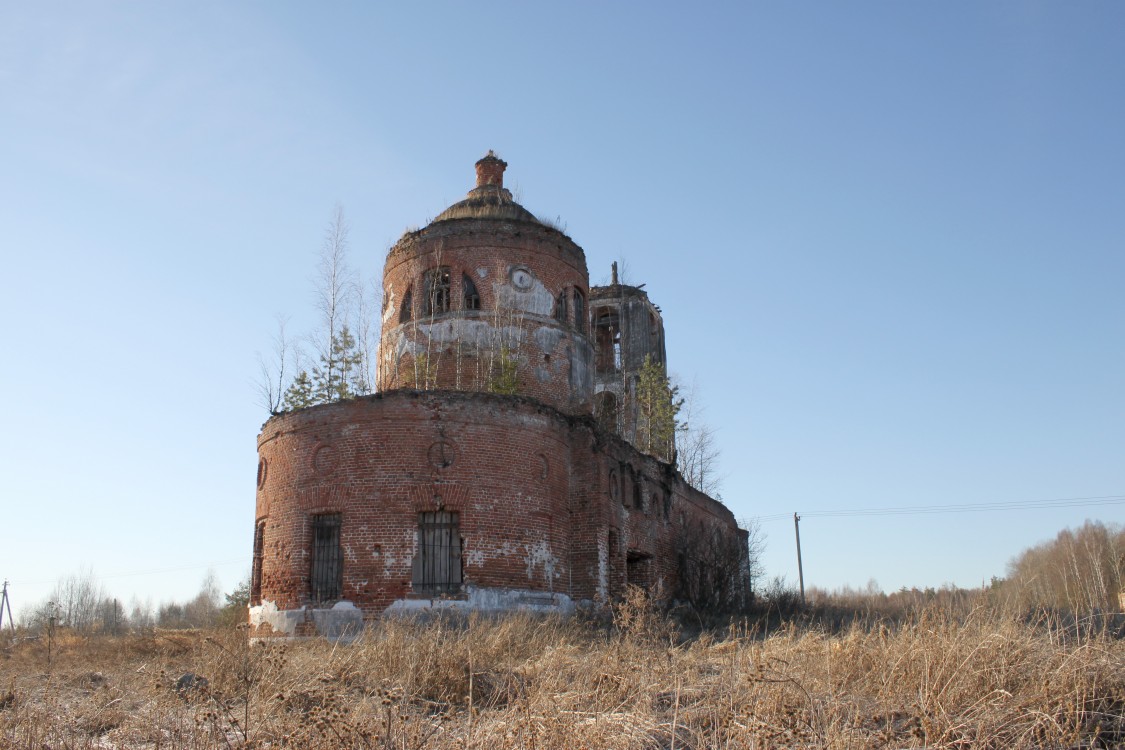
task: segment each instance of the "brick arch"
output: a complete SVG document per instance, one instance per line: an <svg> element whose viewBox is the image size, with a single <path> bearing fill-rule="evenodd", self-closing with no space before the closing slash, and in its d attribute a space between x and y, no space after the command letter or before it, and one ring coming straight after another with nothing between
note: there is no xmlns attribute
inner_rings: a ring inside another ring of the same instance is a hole
<svg viewBox="0 0 1125 750"><path fill-rule="evenodd" d="M462 485L437 483L425 483L413 486L409 491L410 505L415 512L426 512L439 510L462 511L468 504L468 489ZM435 499L441 497L440 503Z"/></svg>

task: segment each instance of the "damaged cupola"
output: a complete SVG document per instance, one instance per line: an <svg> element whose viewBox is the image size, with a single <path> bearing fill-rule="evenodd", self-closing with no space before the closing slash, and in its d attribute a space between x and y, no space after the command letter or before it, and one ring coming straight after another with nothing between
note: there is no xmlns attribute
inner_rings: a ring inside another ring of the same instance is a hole
<svg viewBox="0 0 1125 750"><path fill-rule="evenodd" d="M502 183L506 164L491 151L476 163L477 182L465 199L449 207L424 229L406 233L388 253L383 280L384 304L379 359L379 389L410 388L518 393L531 396L568 413L589 413L593 388L593 348L587 332L588 274L583 250L563 233L542 223L516 202Z"/></svg>

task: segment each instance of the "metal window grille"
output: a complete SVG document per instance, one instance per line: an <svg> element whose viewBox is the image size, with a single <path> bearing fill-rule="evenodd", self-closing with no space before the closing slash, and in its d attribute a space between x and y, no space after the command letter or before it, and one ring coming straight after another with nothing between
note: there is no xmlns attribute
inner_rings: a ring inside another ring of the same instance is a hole
<svg viewBox="0 0 1125 750"><path fill-rule="evenodd" d="M580 289L574 288L574 302L575 328L579 331L584 333L586 329L585 299Z"/></svg>
<svg viewBox="0 0 1125 750"><path fill-rule="evenodd" d="M322 603L339 600L342 586L342 553L340 541L341 514L314 515L312 527L311 595L314 602Z"/></svg>
<svg viewBox="0 0 1125 750"><path fill-rule="evenodd" d="M414 561L413 578L414 592L431 595L456 593L460 588L462 580L461 555L461 540L459 532L459 518L457 512L433 512L419 513L418 550Z"/></svg>

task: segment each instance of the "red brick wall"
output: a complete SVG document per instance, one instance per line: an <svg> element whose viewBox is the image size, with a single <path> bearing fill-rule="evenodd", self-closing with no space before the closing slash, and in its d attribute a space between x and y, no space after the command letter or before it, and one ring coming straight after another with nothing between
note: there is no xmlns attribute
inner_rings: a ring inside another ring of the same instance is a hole
<svg viewBox="0 0 1125 750"><path fill-rule="evenodd" d="M342 514L343 596L371 616L410 594L419 512L442 509L459 511L466 585L564 593L577 600L619 596L628 578L630 556L647 556L642 565L650 585L661 579L668 595L677 589L677 539L701 523L727 534L737 534L733 518L724 506L686 487L671 467L641 454L617 437L596 431L591 418L569 416L530 399L486 394L403 390L281 414L267 422L259 438L260 461L256 521L265 521L261 595L284 610L309 605L311 518L320 513ZM643 508L634 507L626 468L630 466L642 485ZM618 489L611 492L610 475L617 476ZM671 496L665 515L662 494Z"/></svg>
<svg viewBox="0 0 1125 750"><path fill-rule="evenodd" d="M574 290L588 298L588 277L583 250L560 232L537 223L491 219L453 219L434 223L421 231L405 235L389 252L384 272L384 313L379 358L379 391L407 388L489 391L498 377L501 346L513 363L520 392L573 415L590 411L593 384L592 347L586 331L586 315L580 323L574 318ZM451 269L451 310L440 314L424 313L424 273L439 266ZM462 309L462 276L470 277L480 296L480 310ZM531 289L521 292L512 282L512 272L518 268L530 273ZM566 323L555 320L556 299L565 289L568 299ZM407 289L412 299L410 323L399 322ZM420 363L415 355L420 352L426 355Z"/></svg>

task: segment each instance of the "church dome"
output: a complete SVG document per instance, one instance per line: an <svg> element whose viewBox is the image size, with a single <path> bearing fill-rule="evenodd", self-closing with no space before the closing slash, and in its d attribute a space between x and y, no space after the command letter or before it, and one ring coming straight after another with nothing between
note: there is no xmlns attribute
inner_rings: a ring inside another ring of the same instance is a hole
<svg viewBox="0 0 1125 750"><path fill-rule="evenodd" d="M434 223L454 219L496 219L539 223L536 217L515 201L509 191L503 187L503 173L507 165L490 150L486 156L476 162L477 182L475 188L469 191L466 199L452 205L434 219Z"/></svg>

